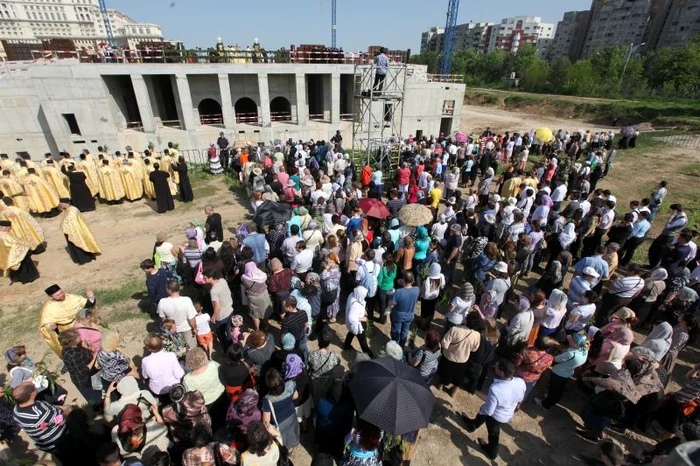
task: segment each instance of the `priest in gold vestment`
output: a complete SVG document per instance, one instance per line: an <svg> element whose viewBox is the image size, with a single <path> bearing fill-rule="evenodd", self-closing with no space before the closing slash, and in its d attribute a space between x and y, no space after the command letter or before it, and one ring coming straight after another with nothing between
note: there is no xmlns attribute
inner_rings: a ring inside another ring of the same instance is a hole
<svg viewBox="0 0 700 466"><path fill-rule="evenodd" d="M117 168L111 166L108 159L102 160L102 166L98 168L98 172L100 183L100 193L103 199L109 202L121 202L125 196L124 188L121 176Z"/></svg>
<svg viewBox="0 0 700 466"><path fill-rule="evenodd" d="M12 222L11 234L28 242L33 255L40 254L46 250L45 236L42 228L36 220L26 211L14 205L14 199L6 197L2 200L5 206L0 208L0 220L7 220Z"/></svg>
<svg viewBox="0 0 700 466"><path fill-rule="evenodd" d="M82 265L90 262L96 259L96 255L101 253L101 250L88 226L79 210L70 204L70 199L66 198L61 199L60 207L63 212L63 218L61 224L61 228L67 241L69 253L73 262Z"/></svg>
<svg viewBox="0 0 700 466"><path fill-rule="evenodd" d="M12 222L8 220L0 220L0 269L4 277L9 276L11 282L30 283L40 277L37 269L31 258L30 246L28 242L11 234Z"/></svg>
<svg viewBox="0 0 700 466"><path fill-rule="evenodd" d="M60 358L62 355L62 349L58 339L58 335L66 330L72 329L77 315L79 311L85 308L93 308L95 304L95 298L92 290L88 289L86 293L87 298L81 296L70 294L66 294L58 285L54 284L45 289L45 293L51 298L42 307L40 311L39 322L39 326L40 332L48 345Z"/></svg>
<svg viewBox="0 0 700 466"><path fill-rule="evenodd" d="M10 170L3 170L2 174L2 178L0 178L0 190L4 195L12 198L17 206L25 210L29 210L29 203L27 198L24 193L24 190L21 183L17 179L11 172Z"/></svg>
<svg viewBox="0 0 700 466"><path fill-rule="evenodd" d="M55 214L53 211L58 208L60 198L49 184L43 179L37 175L34 168L28 168L27 173L22 182L29 204L30 211L35 213L44 214Z"/></svg>

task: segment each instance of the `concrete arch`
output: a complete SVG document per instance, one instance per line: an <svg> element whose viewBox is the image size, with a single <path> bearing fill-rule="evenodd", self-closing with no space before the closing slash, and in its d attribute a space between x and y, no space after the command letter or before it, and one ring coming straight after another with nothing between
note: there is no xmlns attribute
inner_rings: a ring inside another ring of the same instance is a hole
<svg viewBox="0 0 700 466"><path fill-rule="evenodd" d="M291 107L291 103L286 97L278 96L271 100L270 105L271 119L274 121L288 121L292 120Z"/></svg>
<svg viewBox="0 0 700 466"><path fill-rule="evenodd" d="M236 116L236 121L240 123L257 123L259 118L257 103L252 98L246 97L242 97L237 100L234 105L234 109Z"/></svg>

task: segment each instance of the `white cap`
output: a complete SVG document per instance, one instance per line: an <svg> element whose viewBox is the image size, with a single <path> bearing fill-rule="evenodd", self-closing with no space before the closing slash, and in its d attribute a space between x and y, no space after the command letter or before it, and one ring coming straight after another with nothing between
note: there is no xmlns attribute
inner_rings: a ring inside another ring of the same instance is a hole
<svg viewBox="0 0 700 466"><path fill-rule="evenodd" d="M503 273L507 273L508 269L507 265L505 262L501 261L495 264L493 268L495 271Z"/></svg>

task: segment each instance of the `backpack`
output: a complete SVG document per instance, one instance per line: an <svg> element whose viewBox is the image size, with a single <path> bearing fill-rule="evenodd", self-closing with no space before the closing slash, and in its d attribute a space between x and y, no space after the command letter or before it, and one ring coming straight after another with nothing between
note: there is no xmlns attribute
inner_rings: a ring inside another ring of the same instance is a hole
<svg viewBox="0 0 700 466"><path fill-rule="evenodd" d="M367 297L372 298L376 295L378 283L377 270L377 264L375 262L371 262L373 266L371 273L366 266L367 262L361 266L363 270L364 274L363 278L358 284L363 286L368 290Z"/></svg>
<svg viewBox="0 0 700 466"><path fill-rule="evenodd" d="M123 451L129 453L141 451L146 442L146 429L141 410L137 404L127 404L119 414L117 422L117 438Z"/></svg>

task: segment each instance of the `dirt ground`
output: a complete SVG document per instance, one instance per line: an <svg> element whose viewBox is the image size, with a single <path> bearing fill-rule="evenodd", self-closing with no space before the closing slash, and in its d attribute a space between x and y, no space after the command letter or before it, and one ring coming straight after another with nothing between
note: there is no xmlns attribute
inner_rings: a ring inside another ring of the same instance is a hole
<svg viewBox="0 0 700 466"><path fill-rule="evenodd" d="M83 266L72 264L64 247L64 239L59 227L61 218L41 219L48 243L48 250L37 258L42 279L30 285L9 285L3 281L0 285L0 338L3 348L16 344L25 344L36 361L45 358L58 371L61 363L48 349L39 336L36 322L39 308L46 298L42 289L56 281L69 292L82 293L89 287L95 288L100 316L106 324L120 332L124 341L124 351L131 356L143 355L142 340L152 325L150 317L139 310L137 305L143 286L143 273L137 268L140 261L150 256L156 234L162 231L168 232L176 245L184 240L184 231L193 218L204 222L204 206L211 203L223 217L225 228L237 226L251 217L247 202L227 189L222 180L209 178L195 182L195 201L191 204L177 203L176 210L159 216L150 203L139 201L116 206L100 205L96 211L83 214L104 251L97 261ZM580 455L594 455L598 446L575 435L574 428L580 424L579 412L587 395L575 388L568 391L560 405L545 413L531 401L526 402L510 424L502 427L500 458L493 463L480 453L476 438L486 437L485 426L473 434L467 434L460 419L461 412L474 417L485 396L484 392L472 396L461 390L452 399L445 393L434 390L437 400L429 427L423 430L413 465L472 465L495 464L523 465L542 464L566 465L579 462ZM600 187L613 189L621 205L649 194L650 188L664 176L671 184L669 197L673 203L677 194L695 196L694 178L682 174L682 168L699 156L685 149L620 154L610 175L600 183ZM582 122L465 105L462 121L462 131L481 131L488 125L495 131L522 131L544 125L552 128L602 130ZM684 383L684 374L692 364L700 362L700 354L694 349L687 349L675 370L672 388ZM313 439L308 433L293 454L295 464L308 466L313 450ZM650 444L650 440L635 434L624 435L611 433L610 437L634 450ZM334 346L346 364L356 353L339 349L346 332L342 318L332 328L336 335ZM388 340L389 324L375 326L371 342L372 350L379 353ZM11 454L36 460L38 457L24 437L12 445ZM60 382L69 390L71 403L82 403L65 373ZM435 324L442 329L442 310L439 306ZM543 393L547 382L543 379L536 390ZM654 226L656 232L664 220L663 216ZM4 385L5 374L0 374L0 380ZM278 330L272 332L278 338Z"/></svg>

